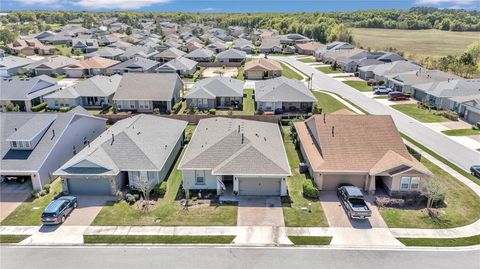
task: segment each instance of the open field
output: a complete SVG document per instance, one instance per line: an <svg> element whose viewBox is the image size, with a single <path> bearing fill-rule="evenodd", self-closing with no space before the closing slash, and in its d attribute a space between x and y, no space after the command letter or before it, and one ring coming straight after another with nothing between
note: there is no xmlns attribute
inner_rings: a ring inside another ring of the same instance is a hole
<svg viewBox="0 0 480 269"><path fill-rule="evenodd" d="M352 28L352 34L357 45L374 49L384 49L390 47L394 47L401 51L405 52L407 57L415 59L428 56L445 56L449 54L458 54L464 51L469 44L479 40L478 32L455 32L435 30L408 30L386 29L356 28Z"/></svg>

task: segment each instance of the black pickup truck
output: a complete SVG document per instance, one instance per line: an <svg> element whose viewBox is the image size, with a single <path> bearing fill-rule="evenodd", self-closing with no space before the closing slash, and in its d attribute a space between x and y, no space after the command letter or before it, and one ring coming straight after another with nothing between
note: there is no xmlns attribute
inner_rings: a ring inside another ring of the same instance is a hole
<svg viewBox="0 0 480 269"><path fill-rule="evenodd" d="M371 211L364 199L363 194L360 189L354 186L340 186L337 191L337 194L341 203L345 210L348 216L353 219L365 219L371 216Z"/></svg>

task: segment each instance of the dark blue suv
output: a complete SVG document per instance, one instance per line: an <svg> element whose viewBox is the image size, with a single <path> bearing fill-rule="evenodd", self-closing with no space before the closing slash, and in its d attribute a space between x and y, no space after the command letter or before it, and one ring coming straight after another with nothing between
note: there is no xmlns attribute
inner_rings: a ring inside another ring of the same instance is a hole
<svg viewBox="0 0 480 269"><path fill-rule="evenodd" d="M77 207L77 198L73 196L63 196L51 202L47 207L42 214L41 219L43 224L47 225L51 224L52 225L59 224L63 223L72 210Z"/></svg>
<svg viewBox="0 0 480 269"><path fill-rule="evenodd" d="M471 165L470 171L472 175L478 178L480 178L480 165L473 165L472 167Z"/></svg>

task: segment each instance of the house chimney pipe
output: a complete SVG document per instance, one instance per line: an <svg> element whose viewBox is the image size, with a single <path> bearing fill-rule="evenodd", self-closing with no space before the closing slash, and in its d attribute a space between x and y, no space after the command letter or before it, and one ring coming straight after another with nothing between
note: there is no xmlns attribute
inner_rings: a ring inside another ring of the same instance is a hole
<svg viewBox="0 0 480 269"><path fill-rule="evenodd" d="M334 128L336 127L332 126L332 137L335 137L335 129Z"/></svg>
<svg viewBox="0 0 480 269"><path fill-rule="evenodd" d="M112 132L112 137L111 146L113 144L114 140L114 134Z"/></svg>
<svg viewBox="0 0 480 269"><path fill-rule="evenodd" d="M323 121L325 125L326 122L326 114L323 114Z"/></svg>
<svg viewBox="0 0 480 269"><path fill-rule="evenodd" d="M242 133L241 136L241 144L245 143L244 142L244 133Z"/></svg>

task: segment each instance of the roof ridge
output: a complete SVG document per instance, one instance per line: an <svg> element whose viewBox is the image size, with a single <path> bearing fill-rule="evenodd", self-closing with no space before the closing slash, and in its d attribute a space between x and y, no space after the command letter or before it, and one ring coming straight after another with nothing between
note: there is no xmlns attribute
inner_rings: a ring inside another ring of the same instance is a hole
<svg viewBox="0 0 480 269"><path fill-rule="evenodd" d="M215 167L212 168L212 172L214 172L216 170L221 168L229 162L248 149L248 148L253 147L252 142L250 142L247 144L239 150L226 159Z"/></svg>

